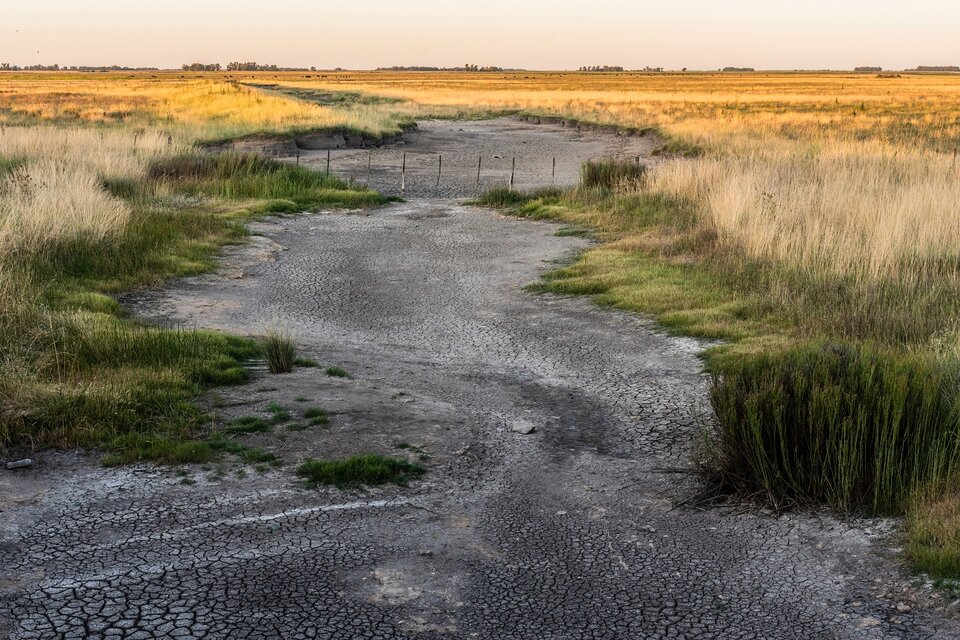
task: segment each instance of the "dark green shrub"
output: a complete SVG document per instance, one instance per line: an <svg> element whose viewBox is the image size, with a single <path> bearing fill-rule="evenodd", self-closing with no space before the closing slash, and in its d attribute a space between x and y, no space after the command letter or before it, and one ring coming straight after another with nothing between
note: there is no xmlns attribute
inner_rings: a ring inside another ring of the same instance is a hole
<svg viewBox="0 0 960 640"><path fill-rule="evenodd" d="M960 442L960 413L957 369L929 356L843 345L805 345L782 352L744 357L713 378L711 400L717 420L710 438L712 465L724 485L740 493L758 495L778 507L799 503L824 503L843 511L862 509L875 513L899 512L915 491L944 482L956 472Z"/></svg>
<svg viewBox="0 0 960 640"><path fill-rule="evenodd" d="M636 183L644 177L646 172L646 166L632 160L610 160L591 160L584 163L581 168L582 185L588 187L613 188L625 183Z"/></svg>

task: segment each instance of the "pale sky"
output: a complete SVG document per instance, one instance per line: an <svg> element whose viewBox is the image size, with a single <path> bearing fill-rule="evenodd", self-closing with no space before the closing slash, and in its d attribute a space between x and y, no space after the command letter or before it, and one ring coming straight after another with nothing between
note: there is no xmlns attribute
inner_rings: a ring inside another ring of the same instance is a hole
<svg viewBox="0 0 960 640"><path fill-rule="evenodd" d="M248 60L285 66L362 69L396 65L460 66L465 63L546 70L602 64L639 68L649 65L670 68L713 69L725 66L747 66L762 69L794 69L851 68L862 64L897 69L926 65L960 65L960 0L808 0L801 2L742 0L474 0L466 3L435 0L163 0L2 0L0 11L0 61L15 64L108 65L176 67L184 63Z"/></svg>

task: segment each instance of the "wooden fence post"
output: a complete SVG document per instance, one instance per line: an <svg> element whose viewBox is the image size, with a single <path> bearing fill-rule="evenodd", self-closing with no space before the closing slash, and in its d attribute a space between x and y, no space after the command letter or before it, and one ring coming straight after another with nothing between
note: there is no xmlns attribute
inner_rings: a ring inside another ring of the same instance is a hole
<svg viewBox="0 0 960 640"><path fill-rule="evenodd" d="M330 165L331 153L330 149L327 150L326 165L326 175L329 176L330 174Z"/></svg>
<svg viewBox="0 0 960 640"><path fill-rule="evenodd" d="M405 193L405 178L406 156L405 151L402 156L401 180L401 194Z"/></svg>
<svg viewBox="0 0 960 640"><path fill-rule="evenodd" d="M441 153L438 157L438 174L436 182L436 188L439 188L440 184L442 169L442 155Z"/></svg>
<svg viewBox="0 0 960 640"><path fill-rule="evenodd" d="M552 167L552 182L555 182L556 168L556 157L553 158Z"/></svg>
<svg viewBox="0 0 960 640"><path fill-rule="evenodd" d="M509 188L512 192L514 185L516 158L513 157L512 162L511 174L510 179Z"/></svg>
<svg viewBox="0 0 960 640"><path fill-rule="evenodd" d="M372 154L372 150L368 152L368 162L367 173L366 186L369 187L370 183L371 174Z"/></svg>
<svg viewBox="0 0 960 640"><path fill-rule="evenodd" d="M477 187L481 186L480 185L481 177L482 155L481 154L478 158L477 179Z"/></svg>

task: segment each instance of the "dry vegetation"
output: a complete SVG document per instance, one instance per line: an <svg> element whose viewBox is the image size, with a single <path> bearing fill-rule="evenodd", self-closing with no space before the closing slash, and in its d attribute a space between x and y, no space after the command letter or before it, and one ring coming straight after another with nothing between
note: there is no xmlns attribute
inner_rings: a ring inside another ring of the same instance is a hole
<svg viewBox="0 0 960 640"><path fill-rule="evenodd" d="M617 166L589 168L585 176L603 176L570 193L493 193L487 200L523 215L563 220L590 228L602 242L576 263L551 275L543 286L549 291L595 294L604 303L653 314L673 330L728 340L706 356L715 381L713 401L719 420L711 454L719 482L778 504L825 502L844 510L898 512L913 507L912 558L959 557L956 517L940 526L937 516L956 492L960 455L960 401L957 394L960 303L960 77L931 75L879 76L843 74L481 74L380 72L311 74L6 75L0 89L0 177L0 287L6 308L39 308L69 298L86 310L104 302L75 296L135 284L160 275L204 268L206 252L228 238L222 216L249 201L269 199L281 211L319 200L302 178L243 161L197 171L197 163L180 160L193 143L245 135L340 127L376 134L395 132L404 119L429 116L466 117L513 111L566 117L656 132L662 139L661 160L647 175L617 175ZM81 238L90 247L119 247L139 223L139 238L160 234L169 239L154 254L180 258L125 266L120 274L82 264L84 284L65 291L9 285L13 278L74 277L77 263L63 258L64 240ZM1 396L14 371L23 379L24 357L5 345ZM183 213L183 197L200 198L186 208L205 222L170 229L166 215ZM76 380L55 367L31 382L76 390ZM26 277L16 255L57 255L34 263ZM957 562L917 563L921 567L950 575ZM239 193L245 202L226 206L224 195ZM19 409L18 434L29 432ZM296 192L293 205L276 203ZM224 179L244 188L224 190ZM275 86L268 92L243 83Z"/></svg>
<svg viewBox="0 0 960 640"><path fill-rule="evenodd" d="M168 462L207 459L222 451L248 458L256 454L221 438L195 440L206 431L207 419L190 401L204 385L239 382L246 377L243 360L263 355L255 342L209 332L146 328L126 319L111 293L209 269L218 246L243 239L245 222L265 213L302 211L325 206L361 206L382 203L379 196L316 173L253 156L201 154L195 142L251 133L334 127L377 127L372 120L223 82L50 76L4 77L0 89L0 448L85 445L112 451L111 462L148 458Z"/></svg>
<svg viewBox="0 0 960 640"><path fill-rule="evenodd" d="M895 78L840 74L655 75L559 74L472 76L468 74L377 74L355 74L318 83L314 80L286 81L287 86L366 91L411 101L424 113L466 108L556 114L627 127L659 130L670 138L665 150L705 150L701 158L670 158L656 171L651 190L696 204L722 243L757 258L797 267L813 278L847 276L876 281L892 278L908 287L956 275L951 263L960 245L960 173L955 152L960 148L960 76L911 76Z"/></svg>
<svg viewBox="0 0 960 640"><path fill-rule="evenodd" d="M364 105L324 106L291 99L252 88L224 76L213 76L209 78L185 77L178 74L138 75L107 74L103 75L5 74L0 89L0 122L32 124L43 122L58 124L120 126L131 131L144 127L160 130L185 144L228 139L256 133L287 133L328 128L341 128L364 131L375 135L399 132L396 120L379 108Z"/></svg>

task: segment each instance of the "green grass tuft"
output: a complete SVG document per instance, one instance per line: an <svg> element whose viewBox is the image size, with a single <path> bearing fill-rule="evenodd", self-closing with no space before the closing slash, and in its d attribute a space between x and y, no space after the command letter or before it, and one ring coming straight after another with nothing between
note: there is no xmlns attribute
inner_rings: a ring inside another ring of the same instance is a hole
<svg viewBox="0 0 960 640"><path fill-rule="evenodd" d="M347 378L351 377L348 372L344 369L335 365L330 367L326 368L325 372L327 375L332 377Z"/></svg>
<svg viewBox="0 0 960 640"><path fill-rule="evenodd" d="M232 421L227 424L223 430L224 433L235 435L251 433L261 433L270 431L272 425L262 418L251 416L245 416Z"/></svg>
<svg viewBox="0 0 960 640"><path fill-rule="evenodd" d="M626 184L635 184L642 180L646 173L646 166L631 160L619 160L608 159L604 160L589 160L581 166L581 183L584 187L610 189Z"/></svg>
<svg viewBox="0 0 960 640"><path fill-rule="evenodd" d="M338 461L325 461L309 459L299 466L296 472L303 479L306 486L313 488L323 485L330 485L342 488L370 485L394 484L404 486L412 479L418 478L426 472L424 468L406 461L374 454L365 454Z"/></svg>
<svg viewBox="0 0 960 640"><path fill-rule="evenodd" d="M330 415L326 410L318 407L314 407L306 410L303 414L304 418L308 419L310 426L324 425L329 423Z"/></svg>
<svg viewBox="0 0 960 640"><path fill-rule="evenodd" d="M281 332L270 332L261 341L262 350L270 372L274 374L288 373L292 372L296 355L296 348L291 338Z"/></svg>
<svg viewBox="0 0 960 640"><path fill-rule="evenodd" d="M500 186L489 189L476 200L470 204L501 208L515 207L539 200L547 200L560 198L564 192L556 187L546 187L527 192L515 190Z"/></svg>

